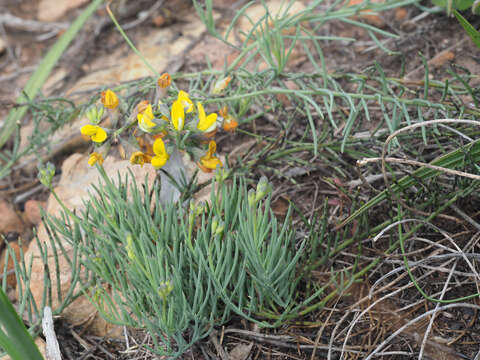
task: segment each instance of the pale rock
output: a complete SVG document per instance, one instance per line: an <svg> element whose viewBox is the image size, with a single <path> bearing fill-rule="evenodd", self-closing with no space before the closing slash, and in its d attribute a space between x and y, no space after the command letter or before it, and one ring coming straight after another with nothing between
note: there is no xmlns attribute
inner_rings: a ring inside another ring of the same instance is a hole
<svg viewBox="0 0 480 360"><path fill-rule="evenodd" d="M10 204L3 200L0 200L0 234L6 235L9 232L15 232L22 233L24 226L20 217L15 211Z"/></svg>
<svg viewBox="0 0 480 360"><path fill-rule="evenodd" d="M70 123L69 123L57 130L50 138L48 151L40 155L43 161L46 162L52 158L61 154L72 152L74 150L80 150L89 146L91 143L83 138L80 131L81 127L90 123L87 117L83 116ZM19 166L28 174L35 174L37 171L37 160L38 154L32 154L22 158L22 161ZM20 134L21 138L20 147L20 151L26 148L29 144L35 128L33 123L30 123L21 127ZM39 127L36 131L40 133L47 130L47 124L41 123Z"/></svg>
<svg viewBox="0 0 480 360"><path fill-rule="evenodd" d="M369 24L370 24L377 27L384 27L385 25L385 21L378 14L371 10L361 10L357 16L353 16L353 19L358 19L363 20ZM364 0L351 0L348 2L348 6L353 6L361 4L363 4ZM383 3L386 1L384 0L373 0L370 2L375 3Z"/></svg>
<svg viewBox="0 0 480 360"><path fill-rule="evenodd" d="M263 4L259 3L248 7L244 14L240 16L236 26L236 30L240 38L243 40L248 33L252 30L253 25L265 16L266 10ZM267 2L266 3L270 15L274 20L277 16L282 17L289 3L282 0L272 0ZM299 13L305 9L305 5L300 1L295 1L289 9L288 8L287 14L291 16ZM228 41L235 42L234 36L231 31ZM293 36L295 33L295 28L282 30L285 32L293 32ZM269 26L274 25L270 22L267 22Z"/></svg>
<svg viewBox="0 0 480 360"><path fill-rule="evenodd" d="M41 0L38 5L38 9L37 16L38 20L47 22L56 21L64 17L68 10L77 8L89 2L89 0Z"/></svg>
<svg viewBox="0 0 480 360"><path fill-rule="evenodd" d="M41 221L41 212L40 208L46 209L46 202L44 202L36 200L28 200L25 204L25 208L24 212L25 218L30 224L34 225L38 225Z"/></svg>
<svg viewBox="0 0 480 360"><path fill-rule="evenodd" d="M143 36L136 44L138 49L151 66L159 72L168 71L174 73L183 65L183 57L186 51L197 41L198 37L204 30L204 25L193 10L183 18L180 24L162 28L144 29L149 32ZM96 59L92 62L89 74L80 80L73 88L75 92L88 90L95 86L100 86L112 84L118 84L153 75L151 71L138 56L129 49L128 44L117 47L109 56Z"/></svg>
<svg viewBox="0 0 480 360"><path fill-rule="evenodd" d="M88 199L89 193L93 191L93 185L98 185L100 175L95 167L90 167L87 163L89 155L73 154L63 163L61 179L55 191L66 207L77 212L84 209L84 200ZM88 325L89 331L100 336L122 337L122 327L107 323L98 313L95 308L85 296L78 298L63 311L61 316L74 325ZM130 168L138 186L144 184L146 176L150 185L154 182L155 172L151 166L131 166L128 161L118 160L111 156L105 159L104 168L108 177L115 181L119 172L123 178ZM41 303L43 294L44 274L44 267L37 241L33 240L30 245L25 257L27 265L33 257L31 277L31 292L37 304ZM66 258L60 253L58 257L60 274L59 275L62 297L66 294L71 283L71 269ZM48 249L48 265L52 274L55 269L55 259L52 255L52 247L45 227L42 222L38 230L38 241ZM59 216L63 209L51 194L47 203L47 213L54 216ZM51 277L52 295L57 293L58 283L56 275ZM73 256L73 247L65 241L62 243L68 256ZM53 295L52 308L57 308L59 304L57 297Z"/></svg>
<svg viewBox="0 0 480 360"><path fill-rule="evenodd" d="M252 30L255 24L265 16L267 10L263 4L258 3L247 8L244 13L239 17L238 21L235 25L235 33L231 31L227 40L232 43L237 43L236 38L244 41L246 37ZM305 5L300 1L294 1L288 9L290 3L282 0L272 0L265 3L271 17L267 20L263 19L261 25L254 30L259 32L261 27L265 31L274 30L275 25L274 20L277 18L281 18L286 16L290 17L300 13L305 10ZM294 67L304 60L305 56L303 49L303 45L298 41L289 55L288 61L286 67ZM258 70L262 71L267 69L271 66L265 62L259 54L258 56L259 66ZM293 27L282 29L282 35L295 35L296 31L294 25ZM290 42L286 40L285 45L284 56L288 54L290 46ZM255 35L250 38L249 42L252 42L255 37Z"/></svg>

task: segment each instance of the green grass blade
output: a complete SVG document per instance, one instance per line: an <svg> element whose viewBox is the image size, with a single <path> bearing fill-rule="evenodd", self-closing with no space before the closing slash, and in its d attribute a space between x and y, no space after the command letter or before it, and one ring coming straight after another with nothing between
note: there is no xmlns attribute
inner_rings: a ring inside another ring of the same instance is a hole
<svg viewBox="0 0 480 360"><path fill-rule="evenodd" d="M0 287L0 326L4 331L0 330L0 344L10 355L13 360L23 360L27 359L36 360L42 360L43 358L26 328L2 289Z"/></svg>
<svg viewBox="0 0 480 360"><path fill-rule="evenodd" d="M68 30L62 35L48 52L39 65L25 86L21 95L16 99L17 103L23 103L35 97L50 74L53 68L70 43L82 27L86 21L104 0L94 0L72 24ZM26 105L21 107L12 109L7 116L3 127L0 133L0 147L1 149L13 132L17 123L22 119L28 108Z"/></svg>
<svg viewBox="0 0 480 360"><path fill-rule="evenodd" d="M464 29L469 36L478 48L480 48L480 32L473 27L457 10L453 10L453 13Z"/></svg>

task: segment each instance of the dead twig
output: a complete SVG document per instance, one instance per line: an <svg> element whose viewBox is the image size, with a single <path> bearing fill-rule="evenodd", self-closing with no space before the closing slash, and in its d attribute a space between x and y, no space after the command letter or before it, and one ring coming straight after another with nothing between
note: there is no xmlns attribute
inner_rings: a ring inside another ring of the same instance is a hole
<svg viewBox="0 0 480 360"><path fill-rule="evenodd" d="M55 332L51 308L47 305L44 309L44 312L42 321L42 325L43 333L46 339L46 356L47 360L62 360L58 342Z"/></svg>
<svg viewBox="0 0 480 360"><path fill-rule="evenodd" d="M9 13L0 14L0 23L6 27L12 28L18 30L36 33L41 32L59 32L67 29L71 25L67 23L51 22L42 22L33 20L29 20L18 17L13 15Z"/></svg>

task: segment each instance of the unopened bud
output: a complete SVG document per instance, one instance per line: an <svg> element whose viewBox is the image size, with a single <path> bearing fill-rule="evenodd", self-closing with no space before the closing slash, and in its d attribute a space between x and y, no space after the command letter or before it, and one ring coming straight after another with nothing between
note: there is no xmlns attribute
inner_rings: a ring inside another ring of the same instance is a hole
<svg viewBox="0 0 480 360"><path fill-rule="evenodd" d="M87 110L85 114L90 123L94 125L98 125L102 118L104 113L104 107L98 108L96 107L98 106L93 105Z"/></svg>
<svg viewBox="0 0 480 360"><path fill-rule="evenodd" d="M134 251L133 238L131 234L127 235L127 243L126 247L127 253L128 258L133 261L135 260L135 255Z"/></svg>
<svg viewBox="0 0 480 360"><path fill-rule="evenodd" d="M211 92L213 94L219 94L223 92L223 91L228 85L231 80L231 77L229 76L226 77L217 81L214 86Z"/></svg>
<svg viewBox="0 0 480 360"><path fill-rule="evenodd" d="M43 166L39 166L39 169L38 178L43 185L49 188L50 188L51 184L52 184L52 180L55 174L55 167L52 163L48 162L45 167Z"/></svg>
<svg viewBox="0 0 480 360"><path fill-rule="evenodd" d="M169 280L167 281L161 282L159 287L158 290L159 295L165 300L169 294L173 291L173 285L171 281Z"/></svg>
<svg viewBox="0 0 480 360"><path fill-rule="evenodd" d="M264 176L262 176L259 181L257 185L255 201L257 202L259 201L271 192L272 188L272 187L269 183L267 178Z"/></svg>
<svg viewBox="0 0 480 360"><path fill-rule="evenodd" d="M256 198L256 194L254 189L250 189L248 192L248 204L250 208L252 208L254 207L256 203L255 198Z"/></svg>

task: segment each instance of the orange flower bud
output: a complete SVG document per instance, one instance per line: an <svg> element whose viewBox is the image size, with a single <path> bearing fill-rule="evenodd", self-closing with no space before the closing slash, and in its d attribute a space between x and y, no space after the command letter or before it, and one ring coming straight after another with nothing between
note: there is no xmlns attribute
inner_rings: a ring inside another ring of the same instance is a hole
<svg viewBox="0 0 480 360"><path fill-rule="evenodd" d="M169 87L171 83L171 76L167 73L165 73L161 75L157 81L157 83L159 87L164 89Z"/></svg>
<svg viewBox="0 0 480 360"><path fill-rule="evenodd" d="M228 132L234 132L235 130L238 126L238 122L233 117L229 116L225 118L223 124L223 129Z"/></svg>

